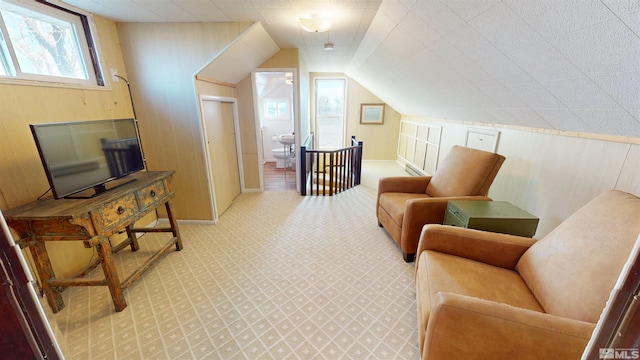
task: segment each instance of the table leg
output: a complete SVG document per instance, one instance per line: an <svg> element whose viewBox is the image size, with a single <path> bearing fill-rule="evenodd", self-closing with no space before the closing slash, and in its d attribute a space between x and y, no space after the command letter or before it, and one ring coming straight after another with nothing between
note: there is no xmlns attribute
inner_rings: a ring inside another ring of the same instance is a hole
<svg viewBox="0 0 640 360"><path fill-rule="evenodd" d="M178 227L177 222L173 214L173 207L171 201L167 201L165 204L166 212L167 210L168 217L173 234L174 237L176 237L176 250L179 251L183 249L182 241L181 238Z"/></svg>
<svg viewBox="0 0 640 360"><path fill-rule="evenodd" d="M130 246L132 252L138 251L140 247L138 241L137 236L135 232L131 231L132 227L132 225L126 227L126 229L127 235L131 242Z"/></svg>
<svg viewBox="0 0 640 360"><path fill-rule="evenodd" d="M55 280L55 274L52 268L50 260L44 242L38 241L36 239L30 247L31 253L36 264L36 269L41 282L42 288L48 303L54 313L57 313L65 307L61 294L61 289L57 287L53 287L49 285L49 281Z"/></svg>
<svg viewBox="0 0 640 360"><path fill-rule="evenodd" d="M116 311L118 312L123 310L127 306L117 272L116 266L112 256L111 248L108 237L99 236L100 242L96 246L104 274L114 305Z"/></svg>

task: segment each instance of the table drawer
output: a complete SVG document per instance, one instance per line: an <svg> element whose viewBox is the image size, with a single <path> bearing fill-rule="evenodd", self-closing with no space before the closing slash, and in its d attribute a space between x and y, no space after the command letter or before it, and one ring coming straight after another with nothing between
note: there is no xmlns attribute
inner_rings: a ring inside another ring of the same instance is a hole
<svg viewBox="0 0 640 360"><path fill-rule="evenodd" d="M140 209L143 210L150 207L157 207L159 202L164 202L166 195L164 184L162 181L158 181L144 188L137 191L136 196L140 205Z"/></svg>
<svg viewBox="0 0 640 360"><path fill-rule="evenodd" d="M469 219L462 213L454 207L449 206L445 214L445 218L443 224L446 225L462 227L467 227Z"/></svg>
<svg viewBox="0 0 640 360"><path fill-rule="evenodd" d="M91 211L91 217L97 232L106 232L123 227L133 219L138 212L138 208L135 195L132 192L118 199L105 204L96 210Z"/></svg>
<svg viewBox="0 0 640 360"><path fill-rule="evenodd" d="M467 227L481 230L516 235L526 237L534 237L538 223L538 219L483 219L472 219Z"/></svg>

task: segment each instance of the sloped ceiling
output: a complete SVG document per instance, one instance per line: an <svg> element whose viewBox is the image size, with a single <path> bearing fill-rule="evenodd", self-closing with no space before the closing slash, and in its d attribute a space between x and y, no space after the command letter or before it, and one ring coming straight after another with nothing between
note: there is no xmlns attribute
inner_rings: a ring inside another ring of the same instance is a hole
<svg viewBox="0 0 640 360"><path fill-rule="evenodd" d="M261 23L255 23L246 30L233 42L224 49L208 64L198 72L198 75L211 79L232 84L238 83L255 69L279 51L280 49L277 45L265 30Z"/></svg>
<svg viewBox="0 0 640 360"><path fill-rule="evenodd" d="M260 21L271 37L281 48L297 47L312 72L345 72L403 115L432 117L460 121L519 126L564 131L640 137L640 0L381 0L320 1L260 0L63 0L80 8L121 21L174 21ZM321 13L327 11L336 16L336 22L330 33L314 34L301 31L296 18L304 13ZM329 40L334 41L336 50L332 53L321 50L322 44ZM234 66L234 60L221 61L222 67Z"/></svg>
<svg viewBox="0 0 640 360"><path fill-rule="evenodd" d="M636 137L640 137L640 2L623 0L543 1L530 0L478 1L409 1L384 0L346 72L402 114L455 120Z"/></svg>
<svg viewBox="0 0 640 360"><path fill-rule="evenodd" d="M283 49L296 48L310 71L329 72L344 72L346 66L354 54L382 0L202 0L60 0L71 5L119 22L261 22L278 46ZM299 21L299 17L309 17L313 15L324 16L331 20L332 26L330 32L320 33L311 33L303 30ZM326 42L334 42L334 50L330 52L323 50Z"/></svg>

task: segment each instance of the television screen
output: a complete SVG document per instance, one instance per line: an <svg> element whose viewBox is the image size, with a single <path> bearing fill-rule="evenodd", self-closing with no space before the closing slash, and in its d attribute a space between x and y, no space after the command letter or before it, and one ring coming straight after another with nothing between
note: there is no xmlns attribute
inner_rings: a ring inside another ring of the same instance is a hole
<svg viewBox="0 0 640 360"><path fill-rule="evenodd" d="M106 190L105 184L110 181L144 169L144 164L137 135L136 126L133 119L109 120L32 124L30 126L34 139L54 196L57 200L93 187L97 193Z"/></svg>

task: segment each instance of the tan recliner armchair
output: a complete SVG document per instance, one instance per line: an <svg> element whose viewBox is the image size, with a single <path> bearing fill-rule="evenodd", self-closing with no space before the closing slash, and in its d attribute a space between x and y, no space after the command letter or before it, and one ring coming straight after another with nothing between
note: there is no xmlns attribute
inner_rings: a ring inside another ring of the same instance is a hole
<svg viewBox="0 0 640 360"><path fill-rule="evenodd" d="M503 155L459 146L454 146L441 163L433 176L397 177L387 177L379 180L376 210L378 225L384 227L396 243L400 246L405 261L413 262L421 230L425 224L443 224L448 200L491 200L487 195L490 187L505 159Z"/></svg>
<svg viewBox="0 0 640 360"><path fill-rule="evenodd" d="M443 225L426 225L422 231L416 263L416 293L419 333L419 347L422 360L481 359L580 359L609 296L640 232L640 198L624 192L612 190L599 196L577 211L541 240Z"/></svg>

